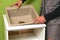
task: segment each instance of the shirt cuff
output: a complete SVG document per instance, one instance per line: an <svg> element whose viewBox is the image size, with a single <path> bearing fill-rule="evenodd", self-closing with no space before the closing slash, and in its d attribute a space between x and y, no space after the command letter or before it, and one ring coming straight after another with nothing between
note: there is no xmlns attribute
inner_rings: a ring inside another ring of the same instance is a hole
<svg viewBox="0 0 60 40"><path fill-rule="evenodd" d="M22 0L22 4L23 3L27 0Z"/></svg>
<svg viewBox="0 0 60 40"><path fill-rule="evenodd" d="M48 21L52 20L60 16L60 6L58 7L53 11L52 12L45 15L44 14L46 21Z"/></svg>

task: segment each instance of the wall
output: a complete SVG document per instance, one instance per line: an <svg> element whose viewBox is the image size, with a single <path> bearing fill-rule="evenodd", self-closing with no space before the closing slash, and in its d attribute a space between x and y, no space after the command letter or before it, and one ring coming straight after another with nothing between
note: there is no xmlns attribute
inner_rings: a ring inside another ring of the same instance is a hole
<svg viewBox="0 0 60 40"><path fill-rule="evenodd" d="M5 14L5 9L4 8L8 6L9 6L17 1L18 0L0 0L0 40L5 40L5 29L4 25L3 14ZM40 6L41 3L41 0L30 0L26 1L23 5L30 4L32 4L36 10L39 15L40 9L41 4Z"/></svg>

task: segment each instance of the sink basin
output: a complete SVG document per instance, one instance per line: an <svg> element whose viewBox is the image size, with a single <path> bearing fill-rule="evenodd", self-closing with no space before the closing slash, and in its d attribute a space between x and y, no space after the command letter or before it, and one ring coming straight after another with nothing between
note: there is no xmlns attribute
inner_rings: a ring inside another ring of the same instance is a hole
<svg viewBox="0 0 60 40"><path fill-rule="evenodd" d="M27 6L22 6L18 9L15 7L6 7L6 13L8 22L10 26L15 26L20 25L31 24L35 22L32 20L34 20L38 17L39 17L38 13L36 12L34 8L30 5L25 5Z"/></svg>

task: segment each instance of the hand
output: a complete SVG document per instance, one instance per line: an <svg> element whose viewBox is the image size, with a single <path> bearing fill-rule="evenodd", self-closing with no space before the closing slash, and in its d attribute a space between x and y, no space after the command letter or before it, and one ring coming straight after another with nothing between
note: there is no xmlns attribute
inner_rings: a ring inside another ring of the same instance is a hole
<svg viewBox="0 0 60 40"><path fill-rule="evenodd" d="M22 0L18 0L17 3L16 3L10 6L17 6L17 9L19 9L22 4Z"/></svg>
<svg viewBox="0 0 60 40"><path fill-rule="evenodd" d="M46 22L46 20L44 16L41 16L37 18L34 20L34 23L42 23Z"/></svg>
<svg viewBox="0 0 60 40"><path fill-rule="evenodd" d="M53 38L48 38L48 40L53 40Z"/></svg>

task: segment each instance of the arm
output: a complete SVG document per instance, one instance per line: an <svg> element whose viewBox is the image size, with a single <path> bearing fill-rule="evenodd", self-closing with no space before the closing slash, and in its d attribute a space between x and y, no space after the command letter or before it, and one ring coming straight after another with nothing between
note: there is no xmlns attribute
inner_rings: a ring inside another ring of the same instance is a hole
<svg viewBox="0 0 60 40"><path fill-rule="evenodd" d="M17 9L19 9L22 4L23 3L27 0L18 0L17 2L10 6L17 6Z"/></svg>
<svg viewBox="0 0 60 40"><path fill-rule="evenodd" d="M17 7L18 10L22 4L23 3L27 0L18 0L17 5L18 9Z"/></svg>
<svg viewBox="0 0 60 40"><path fill-rule="evenodd" d="M55 10L50 13L46 15L45 16L46 21L48 21L56 18L60 16L60 5L59 7L55 9Z"/></svg>
<svg viewBox="0 0 60 40"><path fill-rule="evenodd" d="M55 9L55 10L50 13L46 15L43 15L39 17L34 20L34 23L43 23L47 21L49 21L56 18L60 16L60 5L59 7Z"/></svg>

